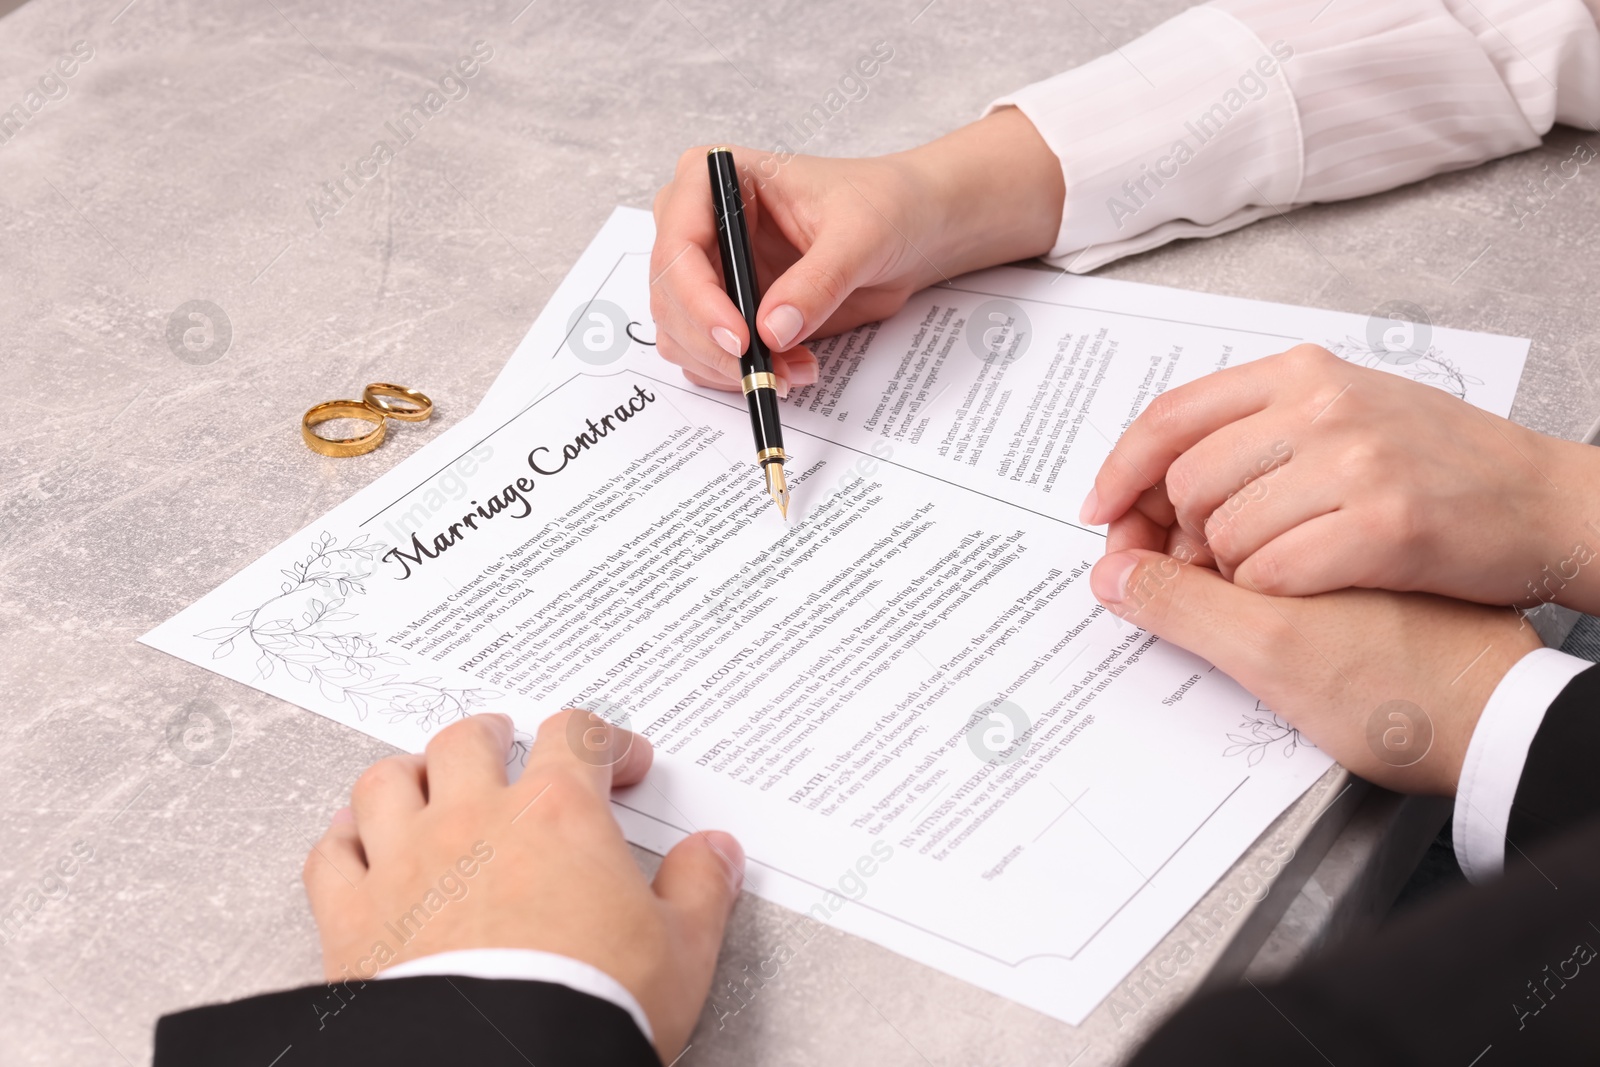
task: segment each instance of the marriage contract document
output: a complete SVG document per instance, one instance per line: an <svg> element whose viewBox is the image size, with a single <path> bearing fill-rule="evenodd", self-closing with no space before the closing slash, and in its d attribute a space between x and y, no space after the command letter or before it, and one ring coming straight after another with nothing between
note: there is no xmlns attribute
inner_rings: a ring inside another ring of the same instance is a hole
<svg viewBox="0 0 1600 1067"><path fill-rule="evenodd" d="M984 271L917 294L897 317L818 343L822 379L785 401L792 521L783 523L761 489L741 397L696 389L654 354L647 264L653 233L648 213L619 209L569 275L474 415L144 638L149 644L416 752L440 726L481 709L510 713L524 733L564 706L587 707L650 738L658 754L648 779L614 799L628 838L660 852L698 828L732 831L748 851L747 889L1073 1024L1080 1022L1330 762L1279 717L1211 665L1106 613L1087 586L1104 534L1076 524L1077 505L1118 433L1159 392L1214 370L1312 339L1350 358L1416 377L1506 415L1526 356L1526 341L1417 326L1397 342L1359 317L1018 269Z"/></svg>

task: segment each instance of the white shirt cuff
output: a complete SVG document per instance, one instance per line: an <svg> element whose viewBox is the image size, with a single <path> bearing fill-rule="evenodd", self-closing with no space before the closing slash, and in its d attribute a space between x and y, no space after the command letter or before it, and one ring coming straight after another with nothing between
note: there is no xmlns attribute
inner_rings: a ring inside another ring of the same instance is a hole
<svg viewBox="0 0 1600 1067"><path fill-rule="evenodd" d="M1066 192L1061 228L1046 261L1077 274L1182 237L1212 236L1240 227L1296 201L1303 165L1295 102L1284 67L1294 62L1292 49L1279 40L1268 46L1234 15L1207 5L1186 11L1112 53L996 100L987 111L1010 105L1022 110L1061 162Z"/></svg>
<svg viewBox="0 0 1600 1067"><path fill-rule="evenodd" d="M1219 0L1189 10L1096 60L1003 97L989 107L1016 106L1028 117L1060 161L1067 190L1061 228L1047 261L1074 273L1181 238L1213 236L1301 204L1362 196L1533 147L1556 120L1590 129L1600 126L1599 0L1343 0L1328 18L1329 0ZM1576 154L1541 180L1562 188L1590 158Z"/></svg>
<svg viewBox="0 0 1600 1067"><path fill-rule="evenodd" d="M551 982L613 1003L627 1011L649 1042L655 1043L652 1028L641 1006L628 990L609 975L589 964L566 956L536 950L504 948L479 948L442 952L413 959L380 971L376 977L382 979L436 975Z"/></svg>
<svg viewBox="0 0 1600 1067"><path fill-rule="evenodd" d="M1482 882L1503 870L1509 817L1530 746L1551 704L1576 675L1594 665L1588 661L1543 647L1527 654L1506 673L1492 694L1472 735L1459 779L1452 828L1455 854L1465 875L1473 882Z"/></svg>

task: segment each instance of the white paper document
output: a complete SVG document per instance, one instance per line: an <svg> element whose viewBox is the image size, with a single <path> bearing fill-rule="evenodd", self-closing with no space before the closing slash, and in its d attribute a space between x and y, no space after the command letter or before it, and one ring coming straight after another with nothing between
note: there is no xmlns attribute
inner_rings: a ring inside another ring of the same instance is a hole
<svg viewBox="0 0 1600 1067"><path fill-rule="evenodd" d="M1111 616L1092 598L1086 573L1103 551L1103 534L1076 525L1076 511L1110 445L1152 396L1210 371L1314 340L1355 359L1428 381L1502 415L1510 410L1527 342L1435 328L1400 344L1369 338L1368 318L1019 269L988 270L920 293L894 318L817 344L822 379L783 404L792 502L786 525L762 490L742 398L692 387L649 346L649 214L619 209L574 268L473 416L144 638L146 643L416 752L439 727L480 709L510 713L525 733L563 706L587 706L651 738L658 755L649 777L614 802L629 839L661 852L694 829L730 830L748 851L747 889L1072 1024L1079 1022L1330 763L1326 757L1211 665Z"/></svg>

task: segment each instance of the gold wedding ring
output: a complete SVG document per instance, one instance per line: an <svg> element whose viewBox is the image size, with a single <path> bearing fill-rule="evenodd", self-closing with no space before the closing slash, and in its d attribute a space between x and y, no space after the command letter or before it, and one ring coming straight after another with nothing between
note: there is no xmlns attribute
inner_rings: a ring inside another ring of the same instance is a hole
<svg viewBox="0 0 1600 1067"><path fill-rule="evenodd" d="M431 417L434 404L429 397L421 392L398 385L380 382L367 385L363 394L363 400L369 406L390 418L405 421L424 421ZM403 402L396 405L395 400Z"/></svg>
<svg viewBox="0 0 1600 1067"><path fill-rule="evenodd" d="M351 457L371 452L381 444L385 436L387 422L383 413L364 401L336 400L318 404L307 411L302 420L302 436L307 447L320 454L333 457ZM322 423L343 418L352 418L375 424L365 435L349 438L326 438L314 432L313 427Z"/></svg>
<svg viewBox="0 0 1600 1067"><path fill-rule="evenodd" d="M377 382L365 386L362 401L336 400L316 405L305 413L302 420L302 436L307 447L320 454L335 457L349 457L369 453L378 447L385 438L388 417L410 423L430 419L434 406L432 400L422 392L391 383ZM343 418L351 418L374 424L372 430L361 436L349 438L326 438L314 432L313 427L322 423Z"/></svg>

